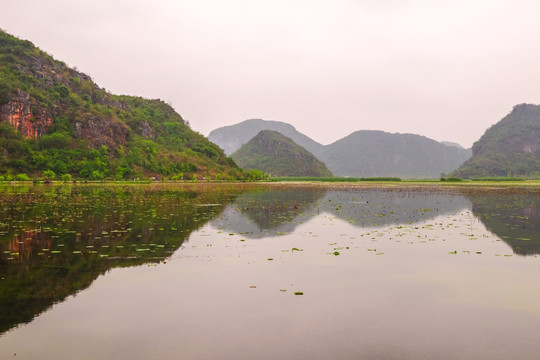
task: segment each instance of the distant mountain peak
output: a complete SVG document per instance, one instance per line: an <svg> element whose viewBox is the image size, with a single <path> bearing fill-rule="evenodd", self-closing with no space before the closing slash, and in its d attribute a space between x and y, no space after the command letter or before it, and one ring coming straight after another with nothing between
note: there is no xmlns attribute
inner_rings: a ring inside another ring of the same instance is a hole
<svg viewBox="0 0 540 360"><path fill-rule="evenodd" d="M223 149L225 153L229 155L233 153L263 130L271 130L276 131L287 137L291 138L294 142L314 154L320 152L324 146L301 133L297 131L295 127L287 123L273 120L253 119L248 119L237 124L221 127L210 132L208 136L209 140L215 143Z"/></svg>
<svg viewBox="0 0 540 360"><path fill-rule="evenodd" d="M441 143L447 146L455 147L461 149L466 149L458 143L454 142L446 141L441 141Z"/></svg>

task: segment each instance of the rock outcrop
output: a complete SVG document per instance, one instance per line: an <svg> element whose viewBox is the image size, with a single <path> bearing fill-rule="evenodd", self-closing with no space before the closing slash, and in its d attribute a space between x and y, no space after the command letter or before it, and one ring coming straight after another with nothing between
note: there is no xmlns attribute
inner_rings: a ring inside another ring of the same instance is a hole
<svg viewBox="0 0 540 360"><path fill-rule="evenodd" d="M108 119L90 114L84 118L84 121L77 121L74 123L76 135L80 138L90 139L90 143L93 148L100 148L101 146L105 146L109 149L115 149L120 145L124 146L126 143L126 138L128 133L128 129L126 125L112 119Z"/></svg>
<svg viewBox="0 0 540 360"><path fill-rule="evenodd" d="M52 125L53 122L51 113L47 109L43 107L34 99L30 98L29 94L18 89L16 94L9 99L8 103L0 107L0 122L7 122L22 134L26 138L37 138L45 134Z"/></svg>

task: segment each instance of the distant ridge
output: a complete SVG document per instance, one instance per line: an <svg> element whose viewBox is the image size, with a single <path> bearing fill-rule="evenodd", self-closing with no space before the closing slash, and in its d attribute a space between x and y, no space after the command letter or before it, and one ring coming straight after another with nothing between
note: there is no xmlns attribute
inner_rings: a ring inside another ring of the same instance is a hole
<svg viewBox="0 0 540 360"><path fill-rule="evenodd" d="M356 176L361 177L384 176L391 176L409 178L437 178L443 173L450 172L457 168L470 157L470 150L460 149L456 147L448 146L423 136L412 134L393 134L381 131L364 130L355 132L344 138L326 146L324 150L319 157L336 176Z"/></svg>
<svg viewBox="0 0 540 360"><path fill-rule="evenodd" d="M249 170L256 169L264 171L274 176L304 176L327 177L332 175L325 165L308 151L294 142L293 140L275 131L267 130L263 130L238 150L231 155L234 161L243 168Z"/></svg>
<svg viewBox="0 0 540 360"><path fill-rule="evenodd" d="M471 149L464 149L456 143L444 144L420 135L408 134L393 134L381 131L358 131L329 145L325 146L300 133L289 124L277 121L267 121L259 119L254 119L241 122L235 125L215 129L207 137L222 148L226 153L236 151L242 144L246 143L262 130L271 130L276 131L290 138L299 145L303 147L324 163L335 176L369 177L374 176L392 176L408 178L438 178L443 173L447 174L455 170L471 156Z"/></svg>

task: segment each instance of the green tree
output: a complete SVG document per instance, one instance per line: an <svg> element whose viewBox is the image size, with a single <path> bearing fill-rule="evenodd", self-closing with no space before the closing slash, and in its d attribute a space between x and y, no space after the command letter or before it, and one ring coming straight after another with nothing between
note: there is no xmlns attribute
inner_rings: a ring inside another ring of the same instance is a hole
<svg viewBox="0 0 540 360"><path fill-rule="evenodd" d="M47 181L51 181L55 179L56 177L56 175L54 171L50 170L45 170L42 175L43 179Z"/></svg>

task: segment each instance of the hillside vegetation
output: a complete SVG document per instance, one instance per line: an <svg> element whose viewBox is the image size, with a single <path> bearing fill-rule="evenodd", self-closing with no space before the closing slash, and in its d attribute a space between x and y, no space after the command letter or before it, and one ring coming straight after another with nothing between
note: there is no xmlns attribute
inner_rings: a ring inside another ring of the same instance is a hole
<svg viewBox="0 0 540 360"><path fill-rule="evenodd" d="M535 177L540 177L540 105L522 104L514 107L510 113L496 124L490 127L478 141L474 143L472 148L473 154L470 160L456 171L457 176L468 178L473 177L498 177L502 176Z"/></svg>
<svg viewBox="0 0 540 360"><path fill-rule="evenodd" d="M139 97L112 95L94 83L90 77L53 58L27 41L21 40L0 30L0 176L8 178L19 173L38 175L46 171L55 175L69 174L78 177L93 179L113 178L122 179L145 176L181 177L204 176L239 177L242 171L223 152L218 146L210 142L202 135L191 130L189 126L173 108L161 100L150 100Z"/></svg>
<svg viewBox="0 0 540 360"><path fill-rule="evenodd" d="M332 176L332 174L323 163L316 158L308 151L294 142L293 140L277 132L268 130L263 130L247 143L243 145L240 149L231 155L237 164L245 169L257 169L268 173L273 176Z"/></svg>

